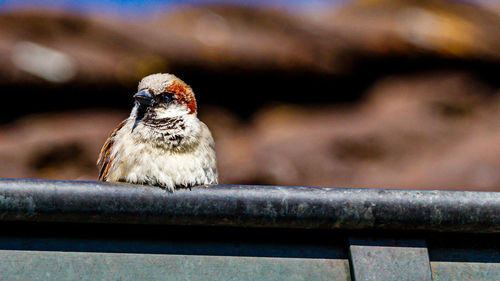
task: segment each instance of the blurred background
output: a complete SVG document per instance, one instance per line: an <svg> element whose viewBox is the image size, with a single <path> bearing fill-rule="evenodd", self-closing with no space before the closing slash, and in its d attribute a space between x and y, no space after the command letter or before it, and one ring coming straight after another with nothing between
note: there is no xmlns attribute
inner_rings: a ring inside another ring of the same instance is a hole
<svg viewBox="0 0 500 281"><path fill-rule="evenodd" d="M25 178L97 180L95 163L102 144L117 124L128 116L139 79L151 73L168 72L177 75L193 88L199 104L199 116L211 129L215 138L221 183L318 186L476 190L500 191L500 5L498 1L407 0L309 1L154 1L98 0L59 1L0 1L0 83L2 109L0 115L0 177Z"/></svg>

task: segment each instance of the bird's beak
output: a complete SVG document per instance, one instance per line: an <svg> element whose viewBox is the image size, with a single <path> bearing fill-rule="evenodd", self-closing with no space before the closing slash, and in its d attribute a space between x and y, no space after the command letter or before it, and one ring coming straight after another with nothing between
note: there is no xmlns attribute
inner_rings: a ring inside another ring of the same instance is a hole
<svg viewBox="0 0 500 281"><path fill-rule="evenodd" d="M151 106L153 103L153 97L149 90L143 90L137 93L133 96L137 102L141 105Z"/></svg>

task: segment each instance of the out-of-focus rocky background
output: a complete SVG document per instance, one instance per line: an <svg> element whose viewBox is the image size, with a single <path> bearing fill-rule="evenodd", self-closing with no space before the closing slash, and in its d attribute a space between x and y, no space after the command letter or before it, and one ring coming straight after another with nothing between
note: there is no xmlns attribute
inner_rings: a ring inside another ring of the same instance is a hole
<svg viewBox="0 0 500 281"><path fill-rule="evenodd" d="M141 17L115 16L57 8L11 8L0 11L0 85L2 100L0 119L0 177L96 180L95 161L101 146L112 129L129 114L138 80L147 74L159 72L174 73L192 86L197 96L201 119L209 125L216 138L221 183L242 184L488 190L500 191L500 6L493 1L381 0L364 0L325 4L314 9L286 8L274 5L205 4L168 6Z"/></svg>

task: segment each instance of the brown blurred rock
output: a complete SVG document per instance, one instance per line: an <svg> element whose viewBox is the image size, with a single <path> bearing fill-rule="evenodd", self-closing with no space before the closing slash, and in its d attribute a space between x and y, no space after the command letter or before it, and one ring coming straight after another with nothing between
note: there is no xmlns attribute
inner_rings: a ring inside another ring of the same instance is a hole
<svg viewBox="0 0 500 281"><path fill-rule="evenodd" d="M240 136L247 140L238 147L248 153L244 156L234 155L233 147L218 146L218 153L226 159L221 164L221 175L224 182L236 183L245 182L278 185L418 188L431 189L463 189L500 190L500 150L497 144L500 140L498 127L500 101L492 89L482 86L466 75L458 73L436 73L434 74L391 78L376 85L371 92L371 98L363 105L350 109L322 107L314 108L300 108L292 106L280 106L261 112L250 127ZM245 170L249 173L232 174L232 170Z"/></svg>
<svg viewBox="0 0 500 281"><path fill-rule="evenodd" d="M243 122L226 110L214 107L203 107L200 117L211 129L215 138L221 183L315 186L447 189L500 190L500 130L498 121L500 117L500 99L494 90L479 83L468 74L453 72L427 74L396 76L385 79L372 87L367 101L355 107L278 105L261 110L251 122ZM127 112L113 112L93 111L41 115L27 117L0 129L0 176L11 177L96 180L95 160L101 146L111 130L126 116Z"/></svg>
<svg viewBox="0 0 500 281"><path fill-rule="evenodd" d="M3 84L27 82L32 83L41 82L40 77L28 74L13 63L12 55L17 53L21 43L33 43L65 54L75 63L76 75L70 82L87 83L121 83L129 85L147 74L160 71L175 71L197 67L221 72L254 71L306 72L327 75L347 74L355 65L359 67L366 56L413 57L423 54L430 54L438 58L452 57L467 60L490 60L498 62L500 58L500 40L496 36L500 31L500 16L480 6L450 1L421 0L403 1L357 1L321 10L311 14L259 7L222 4L214 5L180 6L171 10L157 13L152 20L129 20L71 13L61 10L44 10L6 11L0 14L0 61L4 67L0 68L0 80Z"/></svg>
<svg viewBox="0 0 500 281"><path fill-rule="evenodd" d="M19 11L5 12L0 16L0 61L3 66L0 70L2 84L19 83L39 83L44 81L40 76L34 75L21 70L15 63L14 57L25 43L31 43L60 52L68 57L74 62L76 69L76 76L71 80L65 82L92 83L117 83L135 80L150 71L158 71L163 67L162 63L163 59L156 54L156 50L151 42L140 35L145 32L137 24L122 20L92 16L86 16L58 10L23 10ZM148 38L147 31L144 36ZM35 60L36 56L30 59Z"/></svg>
<svg viewBox="0 0 500 281"><path fill-rule="evenodd" d="M335 31L345 42L350 50L362 55L371 55L398 56L405 57L426 54L438 57L449 57L465 59L500 60L500 39L494 35L500 33L500 16L490 8L486 8L472 2L431 0L415 0L403 1L393 0L371 1L360 0L346 3L340 7L336 6L322 11L312 16L310 20L327 30Z"/></svg>
<svg viewBox="0 0 500 281"><path fill-rule="evenodd" d="M322 186L476 189L500 191L500 99L496 74L500 60L500 15L481 6L447 1L385 1L352 1L311 15L263 8L228 5L185 6L163 13L148 21L116 19L57 11L13 11L0 14L0 84L6 93L4 103L10 106L2 112L2 121L34 110L47 111L63 108L85 108L103 105L103 100L114 106L129 109L138 78L153 72L187 70L195 79L186 82L193 84L200 102L201 119L209 125L215 137L222 183ZM0 126L0 177L13 177L96 180L95 160L101 146L111 130L128 114L124 111L82 110L73 112L32 115ZM288 101L297 94L303 97L295 104L270 104L256 112L250 120L243 121L234 115L255 101L254 106L269 103L271 99ZM350 101L359 99L358 103L341 106L332 103L338 95L353 96ZM67 69L76 69L73 76L58 76L53 67L64 75ZM414 70L408 61L420 63L421 68ZM206 105L225 103L226 109ZM44 80L37 72L49 71ZM63 83L59 88L50 83ZM24 107L18 106L21 96ZM312 100L307 106L300 102Z"/></svg>
<svg viewBox="0 0 500 281"><path fill-rule="evenodd" d="M297 70L319 72L333 72L333 61L324 59L330 56L329 52L338 47L338 42L312 33L313 26L288 13L265 9L234 6L214 5L216 6L187 6L163 13L152 21L140 20L130 21L93 15L83 15L57 10L27 10L4 12L0 15L0 61L4 67L0 68L0 76L2 84L21 83L39 83L42 76L26 72L16 64L13 56L21 51L23 44L28 43L59 52L69 57L75 64L76 76L67 82L90 83L135 83L137 79L154 72L175 70L194 66L226 71L238 68L242 70L249 69L291 71ZM320 52L318 48L327 48ZM328 45L323 43L328 39Z"/></svg>
<svg viewBox="0 0 500 281"><path fill-rule="evenodd" d="M156 17L148 26L153 30L157 31L157 37L169 41L170 31L190 47L192 62L216 71L233 70L252 70L303 71L309 71L317 73L336 73L343 72L339 52L343 49L341 39L330 33L325 33L316 26L298 15L281 10L259 7L218 4L220 5L199 5L183 6ZM162 34L168 29L168 34Z"/></svg>
<svg viewBox="0 0 500 281"><path fill-rule="evenodd" d="M88 111L86 112L73 112L30 116L13 123L0 127L0 177L22 178L69 179L93 180L97 179L97 169L95 165L100 148L113 128L126 117L126 113L105 111L107 112Z"/></svg>

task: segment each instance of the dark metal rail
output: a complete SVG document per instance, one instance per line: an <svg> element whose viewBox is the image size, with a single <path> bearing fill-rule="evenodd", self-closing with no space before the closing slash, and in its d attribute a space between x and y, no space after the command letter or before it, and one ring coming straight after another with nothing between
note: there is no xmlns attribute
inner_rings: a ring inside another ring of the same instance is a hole
<svg viewBox="0 0 500 281"><path fill-rule="evenodd" d="M383 189L325 188L227 185L206 186L189 190L181 190L171 193L155 187L109 184L100 182L2 179L0 183L0 220L9 221L150 224L185 225L267 227L316 229L359 229L411 231L413 230L457 232L500 233L500 193L490 192L403 190Z"/></svg>
<svg viewBox="0 0 500 281"><path fill-rule="evenodd" d="M215 185L177 191L172 193L154 187L96 182L0 179L0 280L84 279L92 280L388 280L500 280L500 193L446 191L256 186Z"/></svg>

